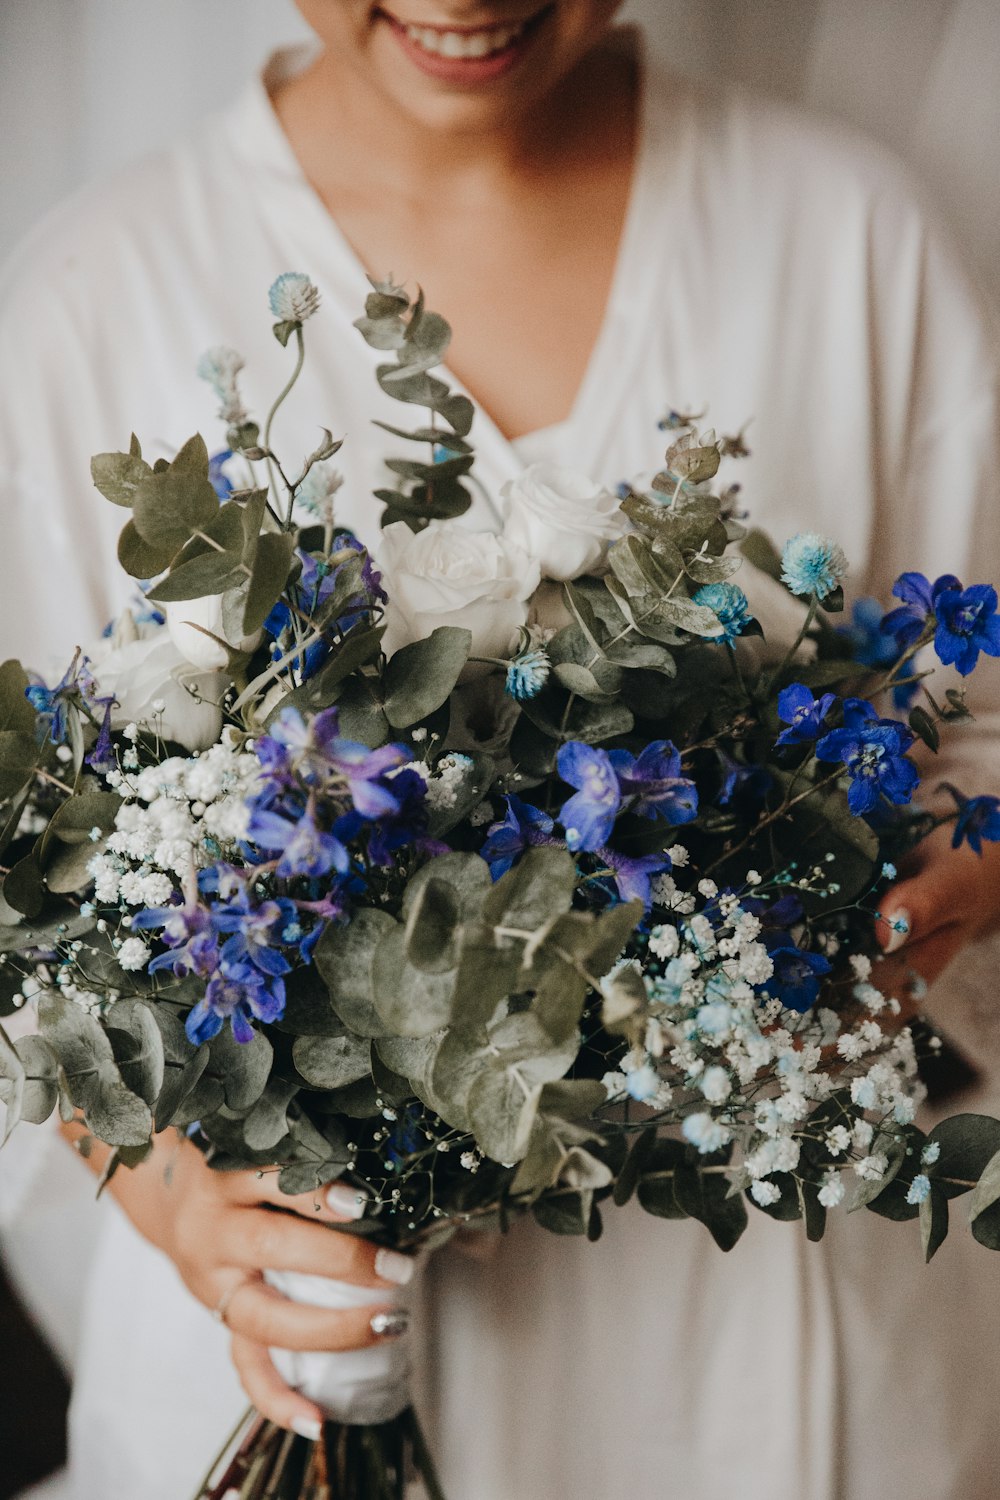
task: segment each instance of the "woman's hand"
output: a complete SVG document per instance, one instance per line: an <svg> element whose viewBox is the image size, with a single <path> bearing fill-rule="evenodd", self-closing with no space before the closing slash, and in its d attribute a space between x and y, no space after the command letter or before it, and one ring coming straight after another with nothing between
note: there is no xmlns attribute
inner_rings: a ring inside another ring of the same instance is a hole
<svg viewBox="0 0 1000 1500"><path fill-rule="evenodd" d="M371 1323L376 1314L394 1310L387 1293L410 1279L414 1265L407 1256L377 1247L363 1238L332 1232L330 1226L360 1217L365 1200L341 1183L311 1195L287 1196L278 1189L276 1172L213 1172L198 1148L170 1130L155 1138L153 1153L139 1168L116 1171L108 1188L142 1235L170 1257L190 1292L225 1322L232 1334L232 1357L244 1388L256 1408L270 1420L313 1438L319 1435L322 1413L314 1404L286 1386L270 1358L269 1347L331 1351L360 1348L380 1340ZM264 1269L302 1272L386 1290L387 1302L353 1310L331 1311L289 1301L263 1280ZM102 1170L108 1148L96 1146L87 1159L96 1172ZM86 1127L75 1122L64 1130L72 1141L86 1135Z"/></svg>
<svg viewBox="0 0 1000 1500"><path fill-rule="evenodd" d="M919 980L931 985L965 945L1000 927L1000 845L986 844L981 857L968 848L952 850L950 824L939 828L915 850L911 862L881 899L880 906L883 920L878 923L878 937L888 957L877 965L872 977L880 990L899 999L908 1015L918 1011L922 990Z"/></svg>

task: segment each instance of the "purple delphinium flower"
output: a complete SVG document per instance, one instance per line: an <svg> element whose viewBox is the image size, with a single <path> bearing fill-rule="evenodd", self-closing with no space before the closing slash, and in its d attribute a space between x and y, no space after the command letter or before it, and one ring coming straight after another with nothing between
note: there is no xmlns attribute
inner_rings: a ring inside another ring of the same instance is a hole
<svg viewBox="0 0 1000 1500"><path fill-rule="evenodd" d="M596 856L608 867L619 898L623 903L639 899L648 912L652 903L651 892L651 876L669 871L671 867L671 859L665 851L637 857L628 856L605 846L596 852Z"/></svg>
<svg viewBox="0 0 1000 1500"><path fill-rule="evenodd" d="M992 842L1000 842L1000 797L992 795L983 795L967 798L949 783L943 783L941 788L951 795L958 809L958 815L953 832L952 847L957 850L964 841L981 857L983 839Z"/></svg>
<svg viewBox="0 0 1000 1500"><path fill-rule="evenodd" d="M922 633L930 618L935 615L939 598L946 591L962 589L959 580L953 575L940 575L933 584L920 572L905 572L898 577L892 588L893 595L903 601L902 605L886 614L881 623L881 630L895 637L899 647L904 649L914 643Z"/></svg>
<svg viewBox="0 0 1000 1500"><path fill-rule="evenodd" d="M395 814L399 812L399 795L393 790L393 780L383 780L387 772L403 766L410 758L410 753L406 747L394 744L386 745L374 750L360 743L338 738L329 743L327 750L328 763L332 769L344 778L355 809L365 819L374 819Z"/></svg>
<svg viewBox="0 0 1000 1500"><path fill-rule="evenodd" d="M350 867L350 857L347 849L338 837L321 829L316 822L314 809L311 800L298 816L286 817L277 812L260 808L252 809L247 832L248 841L271 853L280 853L281 857L277 865L277 875L288 879L297 875L315 877L327 874L334 869L343 876Z"/></svg>
<svg viewBox="0 0 1000 1500"><path fill-rule="evenodd" d="M934 641L934 649L943 665L953 665L961 675L969 675L976 666L981 652L991 656L1000 656L1000 619L997 615L998 595L991 585L975 585L965 589L950 589L943 591L937 600L937 622Z"/></svg>
<svg viewBox="0 0 1000 1500"><path fill-rule="evenodd" d="M622 800L618 777L608 752L574 740L562 746L557 754L557 766L560 778L578 790L562 807L559 817L565 831L567 846L573 851L598 849L608 841Z"/></svg>
<svg viewBox="0 0 1000 1500"><path fill-rule="evenodd" d="M511 868L529 847L544 844L555 844L559 842L553 837L554 821L549 815L512 794L505 797L506 813L504 820L491 824L480 853L489 866L493 879L497 880Z"/></svg>
<svg viewBox="0 0 1000 1500"><path fill-rule="evenodd" d="M288 960L279 950L283 930L296 925L298 913L294 903L286 898L270 899L254 905L245 884L241 881L238 891L223 902L213 903L212 922L216 932L230 934L222 947L222 959L227 965L249 962L266 974L277 976L287 973L291 966ZM296 941L302 935L298 931L292 941Z"/></svg>
<svg viewBox="0 0 1000 1500"><path fill-rule="evenodd" d="M626 750L613 750L607 755L618 781L622 799L630 799L629 810L649 819L662 818L672 824L685 824L696 817L698 808L698 793L694 783L681 775L681 754L671 742L662 740L651 743L635 758Z"/></svg>
<svg viewBox="0 0 1000 1500"><path fill-rule="evenodd" d="M221 1031L226 1020L230 1020L235 1040L242 1044L250 1042L254 1037L253 1018L266 1023L279 1020L284 1013L286 996L283 978L265 975L251 963L223 963L207 984L205 994L188 1015L185 1025L186 1035L195 1046L211 1039Z"/></svg>
<svg viewBox="0 0 1000 1500"><path fill-rule="evenodd" d="M904 754L913 741L913 734L899 721L880 718L872 705L863 699L849 699L844 701L844 727L828 732L817 744L815 754L820 761L842 761L851 779L848 794L848 805L855 816L872 812L883 798L896 805L908 803L919 781L918 769Z"/></svg>
<svg viewBox="0 0 1000 1500"><path fill-rule="evenodd" d="M789 726L780 733L776 741L776 745L807 743L815 739L824 732L824 721L836 700L835 694L827 693L816 699L809 688L800 683L793 683L778 695L778 717Z"/></svg>
<svg viewBox="0 0 1000 1500"><path fill-rule="evenodd" d="M150 973L168 969L180 978L191 974L206 978L215 973L219 966L220 955L209 911L195 898L182 904L141 910L132 916L132 930L159 928L167 951L154 957L147 967Z"/></svg>
<svg viewBox="0 0 1000 1500"><path fill-rule="evenodd" d="M115 698L102 699L104 706L104 714L97 740L94 746L85 759L85 763L93 769L101 773L106 773L115 767L116 761L111 734L111 721Z"/></svg>

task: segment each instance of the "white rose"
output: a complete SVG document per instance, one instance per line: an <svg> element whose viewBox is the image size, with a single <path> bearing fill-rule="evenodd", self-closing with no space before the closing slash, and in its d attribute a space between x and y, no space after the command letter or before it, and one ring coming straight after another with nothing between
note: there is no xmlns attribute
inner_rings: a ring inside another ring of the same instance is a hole
<svg viewBox="0 0 1000 1500"><path fill-rule="evenodd" d="M119 730L130 724L156 721L164 738L178 741L189 751L204 749L217 741L222 725L222 712L217 706L228 679L216 672L200 672L181 654L165 627L148 623L137 626L127 614L118 624L112 637L91 653L90 663L100 696L114 696L118 703L112 714L112 727Z"/></svg>
<svg viewBox="0 0 1000 1500"><path fill-rule="evenodd" d="M594 571L603 561L608 544L625 533L629 525L616 496L577 471L547 463L535 463L500 489L505 505L505 536L539 562L543 577L565 582Z"/></svg>
<svg viewBox="0 0 1000 1500"><path fill-rule="evenodd" d="M165 603L160 606L166 618L167 627L177 649L191 664L204 670L220 670L227 665L228 657L222 646L207 634L228 640L223 624L222 595L210 595L199 598ZM234 649L252 651L260 642L263 633L259 631L252 635L229 643Z"/></svg>
<svg viewBox="0 0 1000 1500"><path fill-rule="evenodd" d="M389 597L384 648L388 655L410 641L427 636L438 626L460 626L472 631L471 655L505 657L519 628L526 622L528 600L540 581L539 563L504 536L469 531L448 523L433 523L416 535L402 522L385 527L378 549L378 561Z"/></svg>

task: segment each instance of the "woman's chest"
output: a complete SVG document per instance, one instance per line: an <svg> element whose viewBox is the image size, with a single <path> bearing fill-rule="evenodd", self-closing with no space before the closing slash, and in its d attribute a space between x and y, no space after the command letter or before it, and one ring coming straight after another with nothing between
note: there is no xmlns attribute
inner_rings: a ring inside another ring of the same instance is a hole
<svg viewBox="0 0 1000 1500"><path fill-rule="evenodd" d="M371 275L392 274L410 290L422 286L429 306L445 317L453 330L447 365L507 438L557 424L570 416L598 344L613 286L628 195L628 173L608 174L573 191L566 185L547 195L540 192L505 201L480 201L459 209L426 202L391 209L356 199L339 205L338 227Z"/></svg>

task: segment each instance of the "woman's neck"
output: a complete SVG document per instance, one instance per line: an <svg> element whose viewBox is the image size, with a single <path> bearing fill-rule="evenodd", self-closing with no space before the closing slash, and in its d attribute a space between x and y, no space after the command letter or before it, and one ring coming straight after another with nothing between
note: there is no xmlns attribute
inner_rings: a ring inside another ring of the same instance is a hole
<svg viewBox="0 0 1000 1500"><path fill-rule="evenodd" d="M543 103L524 116L490 130L459 132L422 127L341 60L325 50L301 73L276 87L271 98L280 122L308 176L318 185L325 179L356 182L363 173L368 193L384 192L405 197L437 194L457 200L542 182L585 158L597 160L628 155L637 81L634 34L619 28L582 60Z"/></svg>

